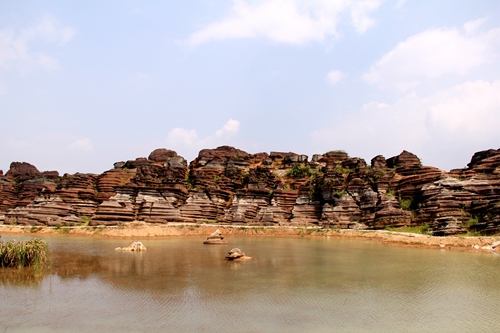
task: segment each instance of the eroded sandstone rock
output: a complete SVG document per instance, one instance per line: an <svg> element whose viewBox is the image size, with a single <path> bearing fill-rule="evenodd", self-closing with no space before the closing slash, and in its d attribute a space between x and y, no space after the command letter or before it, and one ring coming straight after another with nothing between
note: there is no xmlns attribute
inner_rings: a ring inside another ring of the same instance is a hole
<svg viewBox="0 0 500 333"><path fill-rule="evenodd" d="M227 244L227 242L222 235L222 232L218 229L212 233L209 237L208 236L205 242L204 240L204 244L216 245L220 245Z"/></svg>
<svg viewBox="0 0 500 333"><path fill-rule="evenodd" d="M467 167L446 172L433 167L423 165L418 157L407 151L387 159L380 155L373 158L369 166L359 157L350 157L345 151L332 151L322 154L315 154L309 162L308 156L289 152L276 152L251 154L233 147L223 146L213 149L203 149L190 165L174 151L163 148L154 150L148 156L115 163L111 169L99 175L88 174L60 175L54 171L41 172L29 163L14 162L4 176L0 174L0 223L32 225L118 225L133 222L166 224L170 222L211 223L258 226L319 226L329 228L378 229L394 227L429 225L428 232L435 235L470 234L492 234L500 232L500 150L491 149L475 153Z"/></svg>

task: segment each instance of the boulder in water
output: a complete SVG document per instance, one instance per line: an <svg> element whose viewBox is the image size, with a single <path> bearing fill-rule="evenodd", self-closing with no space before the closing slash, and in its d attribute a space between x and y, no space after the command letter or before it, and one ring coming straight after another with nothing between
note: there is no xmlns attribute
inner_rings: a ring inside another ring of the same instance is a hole
<svg viewBox="0 0 500 333"><path fill-rule="evenodd" d="M254 259L251 257L247 257L244 252L243 252L238 248L234 248L232 249L231 249L226 257L227 260L236 261Z"/></svg>
<svg viewBox="0 0 500 333"><path fill-rule="evenodd" d="M220 244L227 244L227 242L222 235L222 234L218 228L217 230L210 235L204 243L205 244L213 244L217 245Z"/></svg>
<svg viewBox="0 0 500 333"><path fill-rule="evenodd" d="M148 249L140 242L134 241L130 243L125 247L119 247L115 248L115 250L120 251L144 251Z"/></svg>

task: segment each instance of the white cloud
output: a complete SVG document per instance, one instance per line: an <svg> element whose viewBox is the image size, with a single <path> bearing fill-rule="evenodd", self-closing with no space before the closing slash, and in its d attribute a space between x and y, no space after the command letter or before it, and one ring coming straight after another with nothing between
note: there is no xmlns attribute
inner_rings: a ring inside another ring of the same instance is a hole
<svg viewBox="0 0 500 333"><path fill-rule="evenodd" d="M380 6L381 0L364 0L360 1L348 0L338 0L334 1L322 0L263 0L250 3L243 0L233 0L233 7L230 15L222 20L210 24L204 28L194 33L188 38L187 43L193 46L213 40L219 40L239 38L253 38L264 37L276 42L300 45L312 41L321 41L330 36L337 36L337 26L339 22L339 15L345 11L350 11L354 28L360 33L364 33L375 22L367 15Z"/></svg>
<svg viewBox="0 0 500 333"><path fill-rule="evenodd" d="M205 138L200 138L196 130L192 129L188 130L183 128L175 128L170 131L167 136L167 146L170 149L178 150L178 153L184 154L184 157L189 159L193 156L196 156L199 150L212 147L229 144L228 140L237 135L240 125L240 121L233 119L229 119L223 127L218 130L212 135L210 135Z"/></svg>
<svg viewBox="0 0 500 333"><path fill-rule="evenodd" d="M240 125L239 121L232 119L230 119L222 128L216 131L215 136L217 139L221 139L230 138L236 135L239 130Z"/></svg>
<svg viewBox="0 0 500 333"><path fill-rule="evenodd" d="M473 35L474 34L479 31L479 29L482 25L487 19L485 18L481 18L479 19L473 20L465 23L464 25L464 29L467 36Z"/></svg>
<svg viewBox="0 0 500 333"><path fill-rule="evenodd" d="M75 141L69 145L68 146L71 150L88 151L92 151L94 147L90 139L86 138L84 138Z"/></svg>
<svg viewBox="0 0 500 333"><path fill-rule="evenodd" d="M382 1L374 0L361 0L363 1L354 2L351 8L351 15L353 24L357 32L362 34L363 33L375 24L375 20L368 15L369 12L373 11L379 7Z"/></svg>
<svg viewBox="0 0 500 333"><path fill-rule="evenodd" d="M42 38L50 42L55 42L61 44L69 42L74 36L76 32L73 28L69 27L62 26L60 22L55 18L49 15L45 15L36 25L23 29L20 37L25 40L32 40L38 38Z"/></svg>
<svg viewBox="0 0 500 333"><path fill-rule="evenodd" d="M344 75L341 71L337 70L332 70L327 74L326 79L330 84L335 84L339 82L341 82L340 81Z"/></svg>
<svg viewBox="0 0 500 333"><path fill-rule="evenodd" d="M365 111L382 109L390 106L388 104L374 101L372 101L362 106L361 110Z"/></svg>
<svg viewBox="0 0 500 333"><path fill-rule="evenodd" d="M398 0L397 5L396 3L396 8L398 8L398 9L402 7L403 7L403 6L406 2L408 0Z"/></svg>
<svg viewBox="0 0 500 333"><path fill-rule="evenodd" d="M64 26L55 18L47 15L40 20L37 24L24 28L17 34L11 29L5 29L0 32L0 68L8 68L12 63L17 62L34 63L50 69L57 68L58 64L57 59L46 54L42 51L34 51L30 50L31 43L40 40L60 44L60 45L68 42L73 38L76 32L70 27Z"/></svg>
<svg viewBox="0 0 500 333"><path fill-rule="evenodd" d="M428 139L425 127L425 114L422 110L421 101L415 101L406 98L399 101L393 106L378 102L371 102L364 105L357 111L346 116L332 126L322 128L311 133L312 140L324 151L335 149L343 149L353 156L359 156L365 158L369 164L370 159L379 154L389 157L398 154L404 149L411 151L418 154L422 151L422 142Z"/></svg>
<svg viewBox="0 0 500 333"><path fill-rule="evenodd" d="M363 74L363 79L370 84L377 84L384 88L393 88L400 91L405 92L415 88L425 79L431 79L450 74L462 75L481 65L489 63L497 58L500 47L500 28L492 29L485 33L474 33L481 25L481 20L467 22L465 29L470 35L462 33L458 28L428 30L413 36L400 43L392 50L381 58L367 73Z"/></svg>
<svg viewBox="0 0 500 333"><path fill-rule="evenodd" d="M387 157L396 155L405 149L414 153L421 157L426 165L432 165L445 169L464 167L474 152L491 148L499 148L500 136L498 129L500 122L500 81L490 82L479 80L472 82L466 82L424 98L413 96L403 97L393 105L376 102L371 102L362 106L359 111L349 115L331 127L326 127L313 132L310 136L316 144L325 150L342 149L369 160L377 154L383 154Z"/></svg>
<svg viewBox="0 0 500 333"><path fill-rule="evenodd" d="M19 42L15 42L13 32L8 29L0 31L0 67L5 68L8 62L20 58L25 52L25 47L22 42L19 46Z"/></svg>
<svg viewBox="0 0 500 333"><path fill-rule="evenodd" d="M473 82L468 82L454 87L438 94L437 99L441 101L434 104L429 108L428 121L430 131L441 138L452 138L456 141L472 141L481 143L496 142L500 145L500 132L497 127L500 123L500 81L496 81L492 83L480 80Z"/></svg>
<svg viewBox="0 0 500 333"><path fill-rule="evenodd" d="M181 128L174 128L168 133L167 138L167 142L175 146L181 145L186 146L192 146L198 143L200 140L197 133L194 129L188 130Z"/></svg>

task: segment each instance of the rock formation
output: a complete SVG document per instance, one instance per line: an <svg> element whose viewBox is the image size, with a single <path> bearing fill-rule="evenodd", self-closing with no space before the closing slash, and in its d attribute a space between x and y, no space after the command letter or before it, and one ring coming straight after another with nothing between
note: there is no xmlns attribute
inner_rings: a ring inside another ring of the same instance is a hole
<svg viewBox="0 0 500 333"><path fill-rule="evenodd" d="M147 249L141 242L135 241L131 241L127 246L123 247L119 247L115 248L115 250L120 251L146 251Z"/></svg>
<svg viewBox="0 0 500 333"><path fill-rule="evenodd" d="M204 244L218 245L222 245L227 244L227 242L222 235L222 234L218 228L217 230L212 233L204 242Z"/></svg>
<svg viewBox="0 0 500 333"><path fill-rule="evenodd" d="M249 260L254 258L251 257L247 257L244 252L243 252L238 248L234 248L229 251L227 256L225 257L227 260L234 261Z"/></svg>
<svg viewBox="0 0 500 333"><path fill-rule="evenodd" d="M223 146L215 149L203 149L191 164L173 150L157 149L148 156L115 163L113 168L101 174L65 174L61 177L57 171L40 172L35 166L25 162L13 162L6 174L0 173L0 223L12 224L57 226L70 225L124 225L135 221L160 224L177 223L216 223L222 225L276 226L314 226L326 228L369 229L409 226L428 226L428 232L435 235L472 234L494 234L500 232L500 150L491 149L475 153L467 167L446 172L430 166L423 166L417 156L407 151L389 158L378 155L368 165L362 158L352 157L340 150L314 155L310 161L307 156L288 152L276 152L251 154L229 146Z"/></svg>

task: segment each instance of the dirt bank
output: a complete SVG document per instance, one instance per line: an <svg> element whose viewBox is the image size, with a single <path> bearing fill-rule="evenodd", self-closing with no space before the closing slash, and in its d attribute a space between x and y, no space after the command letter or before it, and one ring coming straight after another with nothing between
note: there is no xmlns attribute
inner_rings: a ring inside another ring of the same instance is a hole
<svg viewBox="0 0 500 333"><path fill-rule="evenodd" d="M125 227L121 226L95 227L86 226L78 227L44 227L22 226L0 225L0 234L29 234L34 236L38 234L59 234L111 238L133 238L162 237L207 236L218 229L227 237L232 235L247 236L282 237L288 236L293 237L317 237L362 239L378 241L387 245L428 248L461 250L466 251L492 251L492 244L500 241L500 236L484 237L471 237L461 236L439 237L382 230L373 231L363 230L347 230L292 227L258 227L215 225L188 225L178 224L160 225L141 223L130 223ZM500 252L500 246L495 250Z"/></svg>

